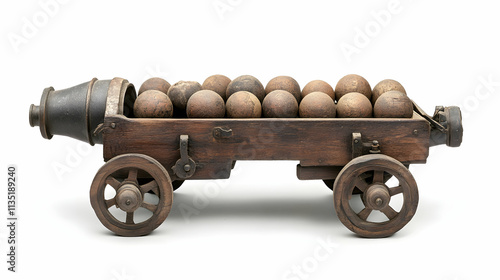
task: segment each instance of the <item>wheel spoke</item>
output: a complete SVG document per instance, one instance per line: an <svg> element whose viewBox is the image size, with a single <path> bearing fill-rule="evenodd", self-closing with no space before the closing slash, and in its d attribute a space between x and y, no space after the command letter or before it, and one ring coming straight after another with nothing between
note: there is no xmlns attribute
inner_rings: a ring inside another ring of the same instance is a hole
<svg viewBox="0 0 500 280"><path fill-rule="evenodd" d="M361 178L357 178L355 185L361 192L365 192L368 187L368 185L365 180Z"/></svg>
<svg viewBox="0 0 500 280"><path fill-rule="evenodd" d="M384 183L384 171L382 170L374 170L373 184L374 183Z"/></svg>
<svg viewBox="0 0 500 280"><path fill-rule="evenodd" d="M159 190L158 185L155 179L150 182L140 186L140 190L141 189L143 193L146 193L151 190L152 191L158 196L159 196Z"/></svg>
<svg viewBox="0 0 500 280"><path fill-rule="evenodd" d="M107 184L111 186L117 191L119 188L121 184L122 183L115 178L111 176L109 176L106 180L106 184Z"/></svg>
<svg viewBox="0 0 500 280"><path fill-rule="evenodd" d="M154 213L156 210L158 206L156 205L145 202L142 202L141 207L142 207Z"/></svg>
<svg viewBox="0 0 500 280"><path fill-rule="evenodd" d="M365 172L363 173L357 177L364 181L366 181L366 179L371 178L372 178L372 174L369 172Z"/></svg>
<svg viewBox="0 0 500 280"><path fill-rule="evenodd" d="M108 209L113 206L116 205L116 201L115 198L113 198L111 199L105 200L105 202L107 209Z"/></svg>
<svg viewBox="0 0 500 280"><path fill-rule="evenodd" d="M134 224L133 215L134 217L134 212L127 212L126 217L126 224Z"/></svg>
<svg viewBox="0 0 500 280"><path fill-rule="evenodd" d="M399 214L399 213L394 210L390 205L387 205L386 207L380 210L380 211L386 215L389 220L391 220Z"/></svg>
<svg viewBox="0 0 500 280"><path fill-rule="evenodd" d="M403 192L403 189L401 185L399 185L399 186L391 188L389 188L389 192L391 196L394 196L395 195Z"/></svg>
<svg viewBox="0 0 500 280"><path fill-rule="evenodd" d="M366 207L358 213L358 215L361 219L366 221L368 217L372 211L373 210L367 207Z"/></svg>
<svg viewBox="0 0 500 280"><path fill-rule="evenodd" d="M134 168L132 169L129 170L129 171L127 180L130 181L137 181L137 179L138 169Z"/></svg>

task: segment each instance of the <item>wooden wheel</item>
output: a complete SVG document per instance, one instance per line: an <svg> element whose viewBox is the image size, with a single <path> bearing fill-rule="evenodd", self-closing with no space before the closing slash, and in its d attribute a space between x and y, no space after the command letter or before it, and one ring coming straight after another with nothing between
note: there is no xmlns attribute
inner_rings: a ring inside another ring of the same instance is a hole
<svg viewBox="0 0 500 280"><path fill-rule="evenodd" d="M416 183L408 168L395 159L382 154L361 156L354 159L346 165L338 175L334 185L334 204L336 212L341 222L350 230L363 237L386 237L393 234L405 226L415 214L418 203L418 191ZM352 193L356 187L361 193L360 208L357 212L351 200L356 196ZM397 195L402 195L402 202L400 207L396 207L390 203ZM375 212L386 220L371 221L370 215ZM391 175L394 186L389 185L384 178L388 175ZM401 208L399 210L393 208Z"/></svg>
<svg viewBox="0 0 500 280"><path fill-rule="evenodd" d="M333 191L333 188L335 183L335 179L325 179L327 180L323 180L323 181L328 188ZM361 191L358 190L360 189L354 188L353 193L354 194L361 194Z"/></svg>
<svg viewBox="0 0 500 280"><path fill-rule="evenodd" d="M335 179L324 179L323 181L326 186L331 190L333 191L333 187L335 182ZM389 181L392 176L393 175L387 174L389 173L384 173L384 183L388 181ZM373 174L368 174L364 175L368 177L365 178L368 180L373 180ZM360 192L359 189L355 188L353 191L353 194L361 194L361 190ZM407 164L403 165L407 168L409 168L409 164Z"/></svg>
<svg viewBox="0 0 500 280"><path fill-rule="evenodd" d="M90 194L91 204L98 218L105 227L119 235L126 236L139 236L148 234L159 226L167 217L171 208L173 193L170 177L164 167L156 160L148 156L140 154L124 154L110 160L99 169L92 183ZM140 222L134 216L138 212L148 212L150 217ZM151 178L148 183L139 184L138 178ZM156 203L145 200L148 196L154 196ZM107 199L105 195L111 191L112 195ZM121 219L117 214L123 214ZM149 193L149 191L153 191L153 195Z"/></svg>
<svg viewBox="0 0 500 280"><path fill-rule="evenodd" d="M171 180L172 186L173 191L176 191L182 184L183 186L184 180ZM151 178L138 178L138 182L139 184L143 184L148 182L151 181ZM150 190L149 193L154 194L154 192Z"/></svg>

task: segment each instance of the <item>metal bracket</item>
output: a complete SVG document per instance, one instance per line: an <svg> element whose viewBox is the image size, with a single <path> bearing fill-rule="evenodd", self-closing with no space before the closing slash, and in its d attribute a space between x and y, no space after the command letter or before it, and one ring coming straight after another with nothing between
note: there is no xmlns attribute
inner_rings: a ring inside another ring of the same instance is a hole
<svg viewBox="0 0 500 280"><path fill-rule="evenodd" d="M431 127L436 129L443 133L446 133L446 128L440 123L436 120L436 116L439 111L440 111L445 109L441 107L443 106L436 106L436 110L434 114L434 117L431 117L424 112L416 103L412 101L414 109L414 111L425 119L429 122Z"/></svg>
<svg viewBox="0 0 500 280"><path fill-rule="evenodd" d="M180 155L181 157L172 168L175 174L181 179L186 179L192 176L196 169L196 163L189 157L188 152L188 145L189 135L180 135Z"/></svg>
<svg viewBox="0 0 500 280"><path fill-rule="evenodd" d="M93 136L97 136L98 134L103 133L104 130L109 128L114 129L116 128L116 123L112 122L111 124L100 123L93 132Z"/></svg>
<svg viewBox="0 0 500 280"><path fill-rule="evenodd" d="M362 142L362 140L361 133L352 133L352 157L353 159L362 155L367 154L376 154L381 153L380 148L379 142L376 140L374 140L370 142Z"/></svg>
<svg viewBox="0 0 500 280"><path fill-rule="evenodd" d="M214 138L219 138L217 139L226 138L230 138L232 135L232 129L225 127L215 127L213 130L213 134Z"/></svg>

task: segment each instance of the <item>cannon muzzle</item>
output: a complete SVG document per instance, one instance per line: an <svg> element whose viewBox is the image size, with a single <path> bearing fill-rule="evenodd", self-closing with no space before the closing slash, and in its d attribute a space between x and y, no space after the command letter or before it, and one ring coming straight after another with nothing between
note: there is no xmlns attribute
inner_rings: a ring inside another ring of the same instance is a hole
<svg viewBox="0 0 500 280"><path fill-rule="evenodd" d="M83 141L93 145L97 143L102 144L102 133L94 133L99 124L103 123L105 115L122 114L129 117L133 116L133 104L136 98L136 94L134 86L125 79L117 78L110 80L99 80L95 78L90 81L73 87L57 91L52 87L46 88L43 92L39 106L32 104L29 111L29 122L32 127L39 125L42 136L47 139L51 139L53 135L63 135Z"/></svg>

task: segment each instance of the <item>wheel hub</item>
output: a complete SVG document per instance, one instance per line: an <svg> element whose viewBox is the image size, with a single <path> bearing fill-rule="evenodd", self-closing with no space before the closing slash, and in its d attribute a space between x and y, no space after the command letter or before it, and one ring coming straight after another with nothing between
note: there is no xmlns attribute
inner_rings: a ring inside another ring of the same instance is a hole
<svg viewBox="0 0 500 280"><path fill-rule="evenodd" d="M378 184L374 184L368 188L364 194L364 200L368 207L375 210L379 210L384 208L389 204L390 200L390 196L388 188L384 185Z"/></svg>
<svg viewBox="0 0 500 280"><path fill-rule="evenodd" d="M131 183L124 183L118 190L116 196L116 202L118 207L122 210L126 212L132 212L139 208L142 202L142 195L140 191L137 186Z"/></svg>

